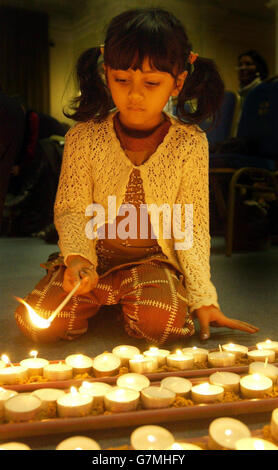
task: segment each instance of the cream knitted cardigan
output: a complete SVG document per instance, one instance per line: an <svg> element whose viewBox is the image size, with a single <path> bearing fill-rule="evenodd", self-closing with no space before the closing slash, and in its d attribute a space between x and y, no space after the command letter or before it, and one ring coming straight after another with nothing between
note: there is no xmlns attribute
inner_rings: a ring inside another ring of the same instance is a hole
<svg viewBox="0 0 278 470"><path fill-rule="evenodd" d="M66 262L69 254L77 254L87 259L96 266L98 261L95 248L97 239L88 239L85 232L86 225L92 217L85 216L85 210L92 202L100 204L105 210L105 223L108 223L108 196L116 196L117 213L122 202L131 172L135 168L139 169L143 184L146 204L155 204L159 206L163 204L180 204L182 208L181 231L185 226L185 204L193 204L193 243L190 249L177 250L174 245L175 239L164 239L162 231L162 212L160 216L160 228L152 226L158 243L170 262L184 274L187 293L187 300L191 311L199 307L212 304L218 306L216 290L210 279L210 245L209 222L208 177L208 145L206 135L196 126L184 124L169 115L172 124L163 141L149 159L139 166L134 165L129 159L122 148L113 127L113 117L116 111L112 111L106 119L99 123L91 120L77 124L67 132L59 184L54 207L54 220L59 236L59 247Z"/></svg>

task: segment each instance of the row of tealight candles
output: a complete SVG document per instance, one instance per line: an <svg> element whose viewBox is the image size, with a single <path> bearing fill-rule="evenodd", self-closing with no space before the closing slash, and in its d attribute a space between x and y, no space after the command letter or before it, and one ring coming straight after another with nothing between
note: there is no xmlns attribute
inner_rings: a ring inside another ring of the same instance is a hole
<svg viewBox="0 0 278 470"><path fill-rule="evenodd" d="M242 376L233 372L218 371L210 375L207 381L195 385L188 379L181 377L171 376L163 378L158 385L152 384L147 376L139 373L128 373L121 375L117 378L115 386L99 381L83 381L79 389L72 387L69 392L61 389L42 387L30 393L18 393L17 391L0 388L0 419L17 422L38 419L41 412L47 417L52 417L58 415L58 417L78 417L90 415L94 408L101 406L105 410L118 413L137 410L139 401L144 409L153 409L170 407L178 396L189 398L196 404L204 404L222 400L226 391L232 391L247 399L262 398L267 393L272 391L274 386L278 381L278 368L272 364L257 362L252 362L249 366L249 374Z"/></svg>
<svg viewBox="0 0 278 470"><path fill-rule="evenodd" d="M134 346L126 345L116 346L111 352L106 352L98 355L93 359L83 354L72 354L63 361L52 363L45 359L37 357L37 351L31 351L32 358L22 360L19 365L13 365L7 355L2 355L0 362L0 383L10 385L22 382L31 376L40 375L50 381L68 380L78 373L93 373L96 377L116 375L121 366L127 366L131 372L143 374L152 373L165 364L170 367L182 370L189 370L194 368L194 363L207 361L210 367L230 367L235 365L237 358L246 357L252 361L275 362L275 358L278 353L278 342L270 340L256 344L257 349L249 350L246 346L230 343L219 346L219 351L211 352L204 348L192 347L180 349L173 352L155 347L151 347L141 354L139 349Z"/></svg>
<svg viewBox="0 0 278 470"><path fill-rule="evenodd" d="M254 437L247 426L239 420L228 417L215 418L209 425L209 434L207 442L208 449L213 450L227 449L230 450L278 450L278 446L273 442L278 442L278 408L272 411L270 426L270 440ZM195 444L188 442L180 442L176 441L174 435L166 428L155 425L145 425L137 428L130 434L130 447L134 450L173 450L178 451L187 450L203 450L203 448ZM101 450L99 443L93 439L85 436L73 436L64 440L57 445L56 450ZM18 442L8 442L0 445L0 450L31 450L28 445Z"/></svg>

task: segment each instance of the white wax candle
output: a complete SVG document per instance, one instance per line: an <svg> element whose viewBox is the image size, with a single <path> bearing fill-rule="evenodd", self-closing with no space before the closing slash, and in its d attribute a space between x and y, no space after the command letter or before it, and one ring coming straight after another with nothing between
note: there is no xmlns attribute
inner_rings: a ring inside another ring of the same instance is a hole
<svg viewBox="0 0 278 470"><path fill-rule="evenodd" d="M272 380L274 384L277 382L278 374L278 368L272 364L265 363L261 362L252 362L249 366L249 374L253 374L256 373L264 375L268 377Z"/></svg>
<svg viewBox="0 0 278 470"><path fill-rule="evenodd" d="M210 403L217 400L221 400L223 398L224 392L224 388L220 386L212 385L208 383L201 383L203 384L196 385L192 387L191 392L192 400L196 403Z"/></svg>
<svg viewBox="0 0 278 470"><path fill-rule="evenodd" d="M240 358L246 356L248 352L248 347L241 345L232 343L228 343L223 345L222 346L223 351L228 352L234 353L236 357L236 358Z"/></svg>
<svg viewBox="0 0 278 470"><path fill-rule="evenodd" d="M271 437L272 435L273 439L277 441L278 444L278 408L277 408L272 411L270 427Z"/></svg>
<svg viewBox="0 0 278 470"><path fill-rule="evenodd" d="M61 442L57 445L56 450L101 450L101 448L99 444L94 440L90 438L83 436L74 436L66 439Z"/></svg>
<svg viewBox="0 0 278 470"><path fill-rule="evenodd" d="M122 388L118 387L114 387L112 390L107 392L104 397L104 401L105 407L108 411L117 412L123 412L132 411L136 410L140 397L140 393L135 390Z"/></svg>
<svg viewBox="0 0 278 470"><path fill-rule="evenodd" d="M262 361L264 362L267 358L270 363L275 361L275 351L268 349L262 350L264 349L256 349L258 350L253 350L248 352L248 358L253 361Z"/></svg>
<svg viewBox="0 0 278 470"><path fill-rule="evenodd" d="M141 391L141 400L144 408L148 409L161 408L165 408L170 406L174 402L176 395L173 391L162 387L156 386L151 386L146 388Z"/></svg>
<svg viewBox="0 0 278 470"><path fill-rule="evenodd" d="M7 442L0 445L0 450L7 450L11 451L12 450L31 450L31 449L28 445L18 442Z"/></svg>
<svg viewBox="0 0 278 470"><path fill-rule="evenodd" d="M265 340L267 341L257 343L256 346L259 349L267 350L268 349L272 350L276 352L277 355L278 353L278 343L277 341L273 341L269 339Z"/></svg>
<svg viewBox="0 0 278 470"><path fill-rule="evenodd" d="M143 355L147 357L156 358L158 362L158 367L159 367L163 366L166 362L166 358L170 353L170 351L165 349L160 349L156 347L150 347L149 350L144 351L143 354Z"/></svg>
<svg viewBox="0 0 278 470"><path fill-rule="evenodd" d="M160 383L161 387L166 388L170 390L176 394L176 395L185 397L189 396L191 388L192 388L192 384L190 380L180 377L167 377L163 379L162 379Z"/></svg>
<svg viewBox="0 0 278 470"><path fill-rule="evenodd" d="M40 399L30 393L21 393L16 395L5 401L4 406L4 411L6 419L12 421L26 421L31 420L37 418L38 414L41 410L42 403Z"/></svg>
<svg viewBox="0 0 278 470"><path fill-rule="evenodd" d="M260 374L253 374L251 375L246 375L240 379L240 392L244 398L260 398L264 396L264 394L272 390L273 386L272 380L267 377Z"/></svg>
<svg viewBox="0 0 278 470"><path fill-rule="evenodd" d="M217 371L209 376L209 382L213 385L218 385L223 387L225 391L232 391L238 394L239 390L240 376L234 373Z"/></svg>
<svg viewBox="0 0 278 470"><path fill-rule="evenodd" d="M104 398L105 394L113 388L112 386L103 382L90 382L84 381L80 387L79 388L79 392L82 394L87 394L93 397L93 407L95 407L104 403Z"/></svg>
<svg viewBox="0 0 278 470"><path fill-rule="evenodd" d="M136 355L131 359L129 361L129 367L131 372L139 373L140 374L151 373L157 370L158 366L158 363L157 358L149 357L147 357L143 355Z"/></svg>
<svg viewBox="0 0 278 470"><path fill-rule="evenodd" d="M130 437L131 445L134 450L163 450L172 445L175 441L174 437L171 432L164 428L160 426L152 425L145 425L137 428L133 431Z"/></svg>
<svg viewBox="0 0 278 470"><path fill-rule="evenodd" d="M209 428L209 436L208 445L211 450L218 450L224 448L231 450L235 450L235 442L242 438L250 437L251 433L247 426L243 423L237 419L229 418L223 417L225 418L218 418L211 422Z"/></svg>
<svg viewBox="0 0 278 470"><path fill-rule="evenodd" d="M32 395L34 395L40 399L42 403L42 410L48 414L50 418L51 417L56 415L57 407L57 402L58 398L64 395L65 395L65 391L61 389L46 388L42 388L36 390L32 392Z"/></svg>
<svg viewBox="0 0 278 470"><path fill-rule="evenodd" d="M203 450L202 448L196 445L190 443L176 442L175 443L165 449L166 450Z"/></svg>
<svg viewBox="0 0 278 470"><path fill-rule="evenodd" d="M89 357L85 355L81 354L74 354L67 357L66 356L65 363L68 365L72 367L74 375L75 374L89 373L92 369L93 365L93 360Z"/></svg>
<svg viewBox="0 0 278 470"><path fill-rule="evenodd" d="M150 380L145 376L141 374L131 373L126 373L128 374L124 374L117 379L117 386L123 388L129 388L135 390L140 391L144 388L148 387L150 384Z"/></svg>
<svg viewBox="0 0 278 470"><path fill-rule="evenodd" d="M123 366L127 366L129 364L129 360L133 358L136 355L140 354L140 350L137 347L128 345L120 345L113 348L112 353L113 354L120 358L122 367Z"/></svg>
<svg viewBox="0 0 278 470"><path fill-rule="evenodd" d="M191 347L183 348L182 350L184 354L188 354L188 353L193 355L195 364L196 363L199 362L203 362L207 360L208 356L208 350L207 350L203 348L199 348L195 346Z"/></svg>
<svg viewBox="0 0 278 470"><path fill-rule="evenodd" d="M274 444L266 440L253 437L249 437L251 438L245 438L238 440L235 444L235 449L238 450L256 450L254 451L261 450L278 450L278 447Z"/></svg>
<svg viewBox="0 0 278 470"><path fill-rule="evenodd" d="M0 384L7 385L12 385L16 384L21 383L28 380L28 369L24 367L20 366L10 366L12 367L8 367L1 369L0 370Z"/></svg>
<svg viewBox="0 0 278 470"><path fill-rule="evenodd" d="M234 353L227 352L223 351L216 351L214 352L210 352L208 355L208 362L211 367L229 367L235 365L236 357Z"/></svg>
<svg viewBox="0 0 278 470"><path fill-rule="evenodd" d="M89 415L92 409L93 402L93 398L89 395L85 395L78 392L75 387L71 387L71 391L62 396L58 398L57 403L57 409L59 417L78 417L85 416Z"/></svg>
<svg viewBox="0 0 278 470"><path fill-rule="evenodd" d="M72 367L64 363L60 362L60 363L49 364L45 367L44 368L43 373L43 377L51 381L70 380L73 376L73 371Z"/></svg>
<svg viewBox="0 0 278 470"><path fill-rule="evenodd" d="M169 354L166 358L167 365L170 367L174 367L178 369L183 370L192 369L194 365L194 358L192 354L184 354L181 350L177 350L175 353Z"/></svg>
<svg viewBox="0 0 278 470"><path fill-rule="evenodd" d="M94 358L93 361L93 369L96 377L107 376L111 376L117 374L121 365L121 361L120 358L111 353L102 353Z"/></svg>
<svg viewBox="0 0 278 470"><path fill-rule="evenodd" d="M28 369L28 374L30 378L30 376L39 375L43 375L43 370L49 363L49 361L45 359L41 358L34 357L32 358L25 359L21 361L20 360L20 365L25 368Z"/></svg>
<svg viewBox="0 0 278 470"><path fill-rule="evenodd" d="M4 414L4 404L7 400L13 396L17 395L19 393L16 391L5 389L0 387L0 419L3 418Z"/></svg>

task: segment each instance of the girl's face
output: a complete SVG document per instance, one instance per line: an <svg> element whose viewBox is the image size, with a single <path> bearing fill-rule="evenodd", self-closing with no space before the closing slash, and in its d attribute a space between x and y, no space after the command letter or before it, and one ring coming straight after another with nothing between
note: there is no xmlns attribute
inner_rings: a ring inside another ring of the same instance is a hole
<svg viewBox="0 0 278 470"><path fill-rule="evenodd" d="M120 113L121 122L128 127L141 130L147 130L159 124L162 119L162 111L170 96L177 96L182 87L187 74L186 70L175 79L171 74L151 68L148 58L145 58L141 69L134 70L130 68L126 70L117 69L113 69L108 66L104 66L106 71L107 83L112 95L113 100Z"/></svg>

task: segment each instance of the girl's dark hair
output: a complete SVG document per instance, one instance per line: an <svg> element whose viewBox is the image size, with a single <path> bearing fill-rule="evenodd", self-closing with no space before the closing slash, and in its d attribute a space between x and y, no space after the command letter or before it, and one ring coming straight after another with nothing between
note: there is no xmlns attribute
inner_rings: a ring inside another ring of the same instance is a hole
<svg viewBox="0 0 278 470"><path fill-rule="evenodd" d="M182 24L174 15L160 8L129 9L112 19L108 27L104 47L104 63L114 69L141 69L145 57L149 57L150 65L161 71L168 72L175 78L185 70L189 72L178 98L177 107L177 113L180 119L193 124L198 123L210 117L214 121L224 95L224 85L216 66L212 60L199 56L192 66L188 61L192 47ZM101 120L107 117L110 108L111 98L108 88L100 77L97 64L100 53L100 48L93 48L84 52L79 59L77 65L77 76L80 88L80 96L74 99L72 105L73 115L63 114L77 121L84 121L92 118ZM193 113L189 110L185 103L195 99L196 105Z"/></svg>
<svg viewBox="0 0 278 470"><path fill-rule="evenodd" d="M251 57L253 61L256 66L257 71L259 74L261 79L264 80L268 77L269 72L267 63L264 59L257 51L253 50L249 50L249 51L242 53L238 56L238 62L242 56L247 56Z"/></svg>

